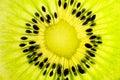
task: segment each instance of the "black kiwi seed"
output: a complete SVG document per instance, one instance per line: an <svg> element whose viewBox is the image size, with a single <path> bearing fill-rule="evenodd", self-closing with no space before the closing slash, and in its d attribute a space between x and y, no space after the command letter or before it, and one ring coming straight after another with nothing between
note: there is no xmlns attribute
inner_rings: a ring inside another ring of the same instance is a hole
<svg viewBox="0 0 120 80"><path fill-rule="evenodd" d="M91 61L90 62L91 64L95 64L95 62Z"/></svg>
<svg viewBox="0 0 120 80"><path fill-rule="evenodd" d="M88 68L89 68L91 67L87 64L84 65Z"/></svg>
<svg viewBox="0 0 120 80"><path fill-rule="evenodd" d="M35 49L39 49L40 47L40 45L35 45Z"/></svg>
<svg viewBox="0 0 120 80"><path fill-rule="evenodd" d="M93 23L89 26L95 26L96 24L97 23Z"/></svg>
<svg viewBox="0 0 120 80"><path fill-rule="evenodd" d="M64 76L67 76L69 74L69 70L67 69L65 69L64 72Z"/></svg>
<svg viewBox="0 0 120 80"><path fill-rule="evenodd" d="M67 5L66 1L64 4L64 9L66 9Z"/></svg>
<svg viewBox="0 0 120 80"><path fill-rule="evenodd" d="M33 56L31 55L27 55L27 58L31 58Z"/></svg>
<svg viewBox="0 0 120 80"><path fill-rule="evenodd" d="M48 60L48 58L46 58L45 57L44 62L47 62Z"/></svg>
<svg viewBox="0 0 120 80"><path fill-rule="evenodd" d="M77 11L76 17L79 17L81 14L80 10L78 13Z"/></svg>
<svg viewBox="0 0 120 80"><path fill-rule="evenodd" d="M90 10L87 14L87 16L91 14L93 12L91 11Z"/></svg>
<svg viewBox="0 0 120 80"><path fill-rule="evenodd" d="M61 5L61 0L59 0L58 2L59 8Z"/></svg>
<svg viewBox="0 0 120 80"><path fill-rule="evenodd" d="M85 22L81 25L85 25L89 22Z"/></svg>
<svg viewBox="0 0 120 80"><path fill-rule="evenodd" d="M90 50L96 51L98 51L94 48L93 48Z"/></svg>
<svg viewBox="0 0 120 80"><path fill-rule="evenodd" d="M102 41L97 41L98 44L102 44Z"/></svg>
<svg viewBox="0 0 120 80"><path fill-rule="evenodd" d="M35 44L37 42L33 41L30 41L29 44Z"/></svg>
<svg viewBox="0 0 120 80"><path fill-rule="evenodd" d="M43 75L45 75L47 71L46 69L43 73Z"/></svg>
<svg viewBox="0 0 120 80"><path fill-rule="evenodd" d="M82 74L86 73L85 72L78 63L77 68L78 66L78 71Z"/></svg>
<svg viewBox="0 0 120 80"><path fill-rule="evenodd" d="M83 20L87 17L83 16L79 19L82 20Z"/></svg>
<svg viewBox="0 0 120 80"><path fill-rule="evenodd" d="M44 53L38 53L38 57L41 57L43 54Z"/></svg>
<svg viewBox="0 0 120 80"><path fill-rule="evenodd" d="M61 67L62 66L58 65L57 71L57 75L58 73L61 77Z"/></svg>
<svg viewBox="0 0 120 80"><path fill-rule="evenodd" d="M96 16L97 15L93 15L91 18L91 21L95 20Z"/></svg>
<svg viewBox="0 0 120 80"><path fill-rule="evenodd" d="M71 6L74 2L74 0L71 0L70 3Z"/></svg>
<svg viewBox="0 0 120 80"><path fill-rule="evenodd" d="M69 80L68 76L65 80Z"/></svg>
<svg viewBox="0 0 120 80"><path fill-rule="evenodd" d="M47 69L50 65L50 63L47 63L46 66Z"/></svg>
<svg viewBox="0 0 120 80"><path fill-rule="evenodd" d="M50 20L48 19L45 21L48 23L50 23Z"/></svg>
<svg viewBox="0 0 120 80"><path fill-rule="evenodd" d="M75 72L76 71L74 66L72 66L72 71Z"/></svg>
<svg viewBox="0 0 120 80"><path fill-rule="evenodd" d="M91 32L92 30L92 28L89 28L85 31L87 32Z"/></svg>
<svg viewBox="0 0 120 80"><path fill-rule="evenodd" d="M100 40L102 38L99 36L97 36L97 39Z"/></svg>
<svg viewBox="0 0 120 80"><path fill-rule="evenodd" d="M23 51L24 53L29 51L29 49L24 49Z"/></svg>
<svg viewBox="0 0 120 80"><path fill-rule="evenodd" d="M30 30L26 30L26 33L32 33L32 31Z"/></svg>
<svg viewBox="0 0 120 80"><path fill-rule="evenodd" d="M92 45L88 43L85 43L85 47L88 48L92 48Z"/></svg>
<svg viewBox="0 0 120 80"><path fill-rule="evenodd" d="M32 26L28 23L26 23L26 26Z"/></svg>
<svg viewBox="0 0 120 80"><path fill-rule="evenodd" d="M86 34L88 35L92 35L94 33L90 32L88 33Z"/></svg>
<svg viewBox="0 0 120 80"><path fill-rule="evenodd" d="M35 61L39 60L38 59L38 57L36 57L32 60Z"/></svg>
<svg viewBox="0 0 120 80"><path fill-rule="evenodd" d="M89 42L96 43L96 41L94 40L92 40Z"/></svg>
<svg viewBox="0 0 120 80"><path fill-rule="evenodd" d="M23 47L27 44L23 43L22 43L18 46Z"/></svg>
<svg viewBox="0 0 120 80"><path fill-rule="evenodd" d="M91 57L95 57L95 54L88 50L86 51Z"/></svg>
<svg viewBox="0 0 120 80"><path fill-rule="evenodd" d="M29 39L25 36L21 37L22 40L26 40Z"/></svg>
<svg viewBox="0 0 120 80"><path fill-rule="evenodd" d="M43 61L42 63L41 61L39 65L40 69L44 66L44 65Z"/></svg>
<svg viewBox="0 0 120 80"><path fill-rule="evenodd" d="M49 14L46 15L46 16L48 20L51 20L51 18Z"/></svg>
<svg viewBox="0 0 120 80"><path fill-rule="evenodd" d="M39 13L36 12L35 15L37 17L39 17Z"/></svg>
<svg viewBox="0 0 120 80"><path fill-rule="evenodd" d="M35 63L35 65L36 67L39 63L39 61Z"/></svg>
<svg viewBox="0 0 120 80"><path fill-rule="evenodd" d="M31 58L30 59L36 56L36 52L32 52L34 53L27 55L27 58Z"/></svg>
<svg viewBox="0 0 120 80"><path fill-rule="evenodd" d="M53 75L53 71L51 71L49 75L51 77Z"/></svg>
<svg viewBox="0 0 120 80"><path fill-rule="evenodd" d="M33 31L34 34L38 34L40 32L37 31Z"/></svg>
<svg viewBox="0 0 120 80"><path fill-rule="evenodd" d="M31 59L28 63L29 63L29 64L33 62Z"/></svg>
<svg viewBox="0 0 120 80"><path fill-rule="evenodd" d="M55 69L56 65L57 64L53 63L52 68L53 69Z"/></svg>
<svg viewBox="0 0 120 80"><path fill-rule="evenodd" d="M39 30L39 27L37 25L33 25L33 27L35 30Z"/></svg>
<svg viewBox="0 0 120 80"><path fill-rule="evenodd" d="M85 56L85 57L88 61L90 59L88 55Z"/></svg>
<svg viewBox="0 0 120 80"><path fill-rule="evenodd" d="M36 47L37 46L30 46L29 49L30 51L34 51Z"/></svg>
<svg viewBox="0 0 120 80"><path fill-rule="evenodd" d="M92 18L89 18L86 20L87 24L91 19Z"/></svg>
<svg viewBox="0 0 120 80"><path fill-rule="evenodd" d="M34 19L31 20L35 23L36 23L38 22Z"/></svg>
<svg viewBox="0 0 120 80"><path fill-rule="evenodd" d="M38 52L33 52L32 56L33 55L36 55L37 53Z"/></svg>
<svg viewBox="0 0 120 80"><path fill-rule="evenodd" d="M84 7L82 10L82 13L84 13L86 9Z"/></svg>
<svg viewBox="0 0 120 80"><path fill-rule="evenodd" d="M87 61L84 59L82 59L81 62L84 63Z"/></svg>
<svg viewBox="0 0 120 80"><path fill-rule="evenodd" d="M46 12L46 8L43 6L42 7L42 11L45 12Z"/></svg>
<svg viewBox="0 0 120 80"><path fill-rule="evenodd" d="M73 15L76 13L76 9L75 8L72 12L72 16Z"/></svg>
<svg viewBox="0 0 120 80"><path fill-rule="evenodd" d="M57 17L57 13L55 11L54 16L56 19Z"/></svg>
<svg viewBox="0 0 120 80"><path fill-rule="evenodd" d="M43 17L40 17L40 19L43 23L44 21Z"/></svg>
<svg viewBox="0 0 120 80"><path fill-rule="evenodd" d="M88 39L95 39L96 37L97 36L93 35Z"/></svg>
<svg viewBox="0 0 120 80"><path fill-rule="evenodd" d="M93 45L96 47L98 47L98 45L96 44Z"/></svg>
<svg viewBox="0 0 120 80"><path fill-rule="evenodd" d="M79 8L81 4L80 2L77 4L77 8Z"/></svg>

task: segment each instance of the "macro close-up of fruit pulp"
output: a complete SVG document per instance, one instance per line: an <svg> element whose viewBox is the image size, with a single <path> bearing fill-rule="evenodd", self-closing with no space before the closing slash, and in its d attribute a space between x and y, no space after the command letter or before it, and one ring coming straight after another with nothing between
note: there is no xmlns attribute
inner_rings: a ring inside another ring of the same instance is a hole
<svg viewBox="0 0 120 80"><path fill-rule="evenodd" d="M120 17L120 0L0 0L0 80L120 80L120 38L119 33L120 35L120 23L119 25Z"/></svg>

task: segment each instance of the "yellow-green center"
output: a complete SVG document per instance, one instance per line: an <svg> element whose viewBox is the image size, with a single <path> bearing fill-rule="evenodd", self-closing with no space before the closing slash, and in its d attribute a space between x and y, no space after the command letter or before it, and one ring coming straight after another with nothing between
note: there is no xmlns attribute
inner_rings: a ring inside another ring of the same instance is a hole
<svg viewBox="0 0 120 80"><path fill-rule="evenodd" d="M76 49L78 46L78 42L79 42L78 40L76 31L74 27L72 26L66 21L62 19L63 20L61 20L57 23L51 26L47 29L46 28L45 37L45 42L47 49L54 53L55 54L60 56L69 58L70 57L75 53Z"/></svg>

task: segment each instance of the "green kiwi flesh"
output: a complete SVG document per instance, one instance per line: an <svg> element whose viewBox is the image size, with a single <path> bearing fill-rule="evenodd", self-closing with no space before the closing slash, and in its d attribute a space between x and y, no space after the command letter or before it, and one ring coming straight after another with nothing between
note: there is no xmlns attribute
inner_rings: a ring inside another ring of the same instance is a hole
<svg viewBox="0 0 120 80"><path fill-rule="evenodd" d="M120 56L119 54L120 50L119 43L120 45L118 34L120 34L119 21L120 18L118 16L120 13L117 11L116 6L120 7L118 3L120 3L119 1L115 1L111 0L111 1L106 0L106 1L95 0L95 1L91 0L87 1L88 0L52 0L54 1L48 0L20 0L22 1L12 0L11 2L6 0L4 2L3 0L0 2L7 5L0 5L0 11L1 9L0 15L3 15L4 17L0 19L1 23L0 28L1 32L0 36L1 40L0 53L0 80L120 80L119 73L120 69L119 60ZM6 10L2 9L3 7L7 7ZM6 73L8 75L2 75Z"/></svg>

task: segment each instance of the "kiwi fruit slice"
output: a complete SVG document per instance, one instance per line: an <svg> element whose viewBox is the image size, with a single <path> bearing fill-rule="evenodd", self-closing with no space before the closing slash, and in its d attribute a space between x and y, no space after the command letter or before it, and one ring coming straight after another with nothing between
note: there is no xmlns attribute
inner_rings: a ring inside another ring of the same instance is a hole
<svg viewBox="0 0 120 80"><path fill-rule="evenodd" d="M120 19L119 14L120 16L119 7L120 1L116 0L107 0L103 1L99 0L54 0L14 0L7 1L9 0L1 0L0 11L0 16L1 14L0 20L1 24L0 25L0 80L120 80L120 66L119 62L120 56L119 51L120 53L120 44L119 39L120 41L119 33L120 35L120 30L119 23Z"/></svg>

